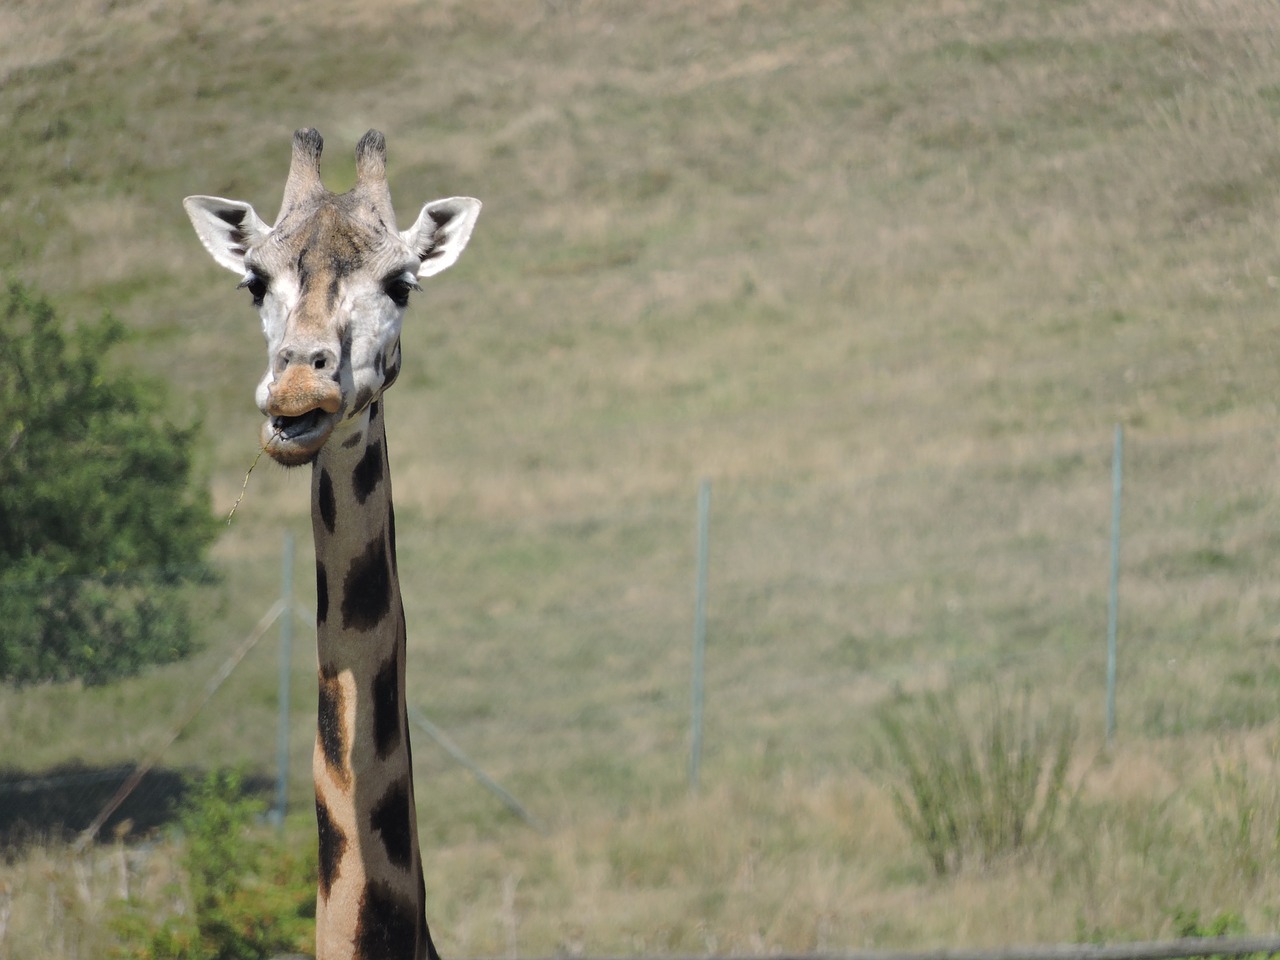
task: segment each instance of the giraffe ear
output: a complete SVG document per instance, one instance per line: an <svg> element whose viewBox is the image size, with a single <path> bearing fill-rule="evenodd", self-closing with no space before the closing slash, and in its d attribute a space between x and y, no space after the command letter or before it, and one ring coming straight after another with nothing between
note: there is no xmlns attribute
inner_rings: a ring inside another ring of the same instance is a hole
<svg viewBox="0 0 1280 960"><path fill-rule="evenodd" d="M192 196L184 199L183 204L199 238L216 262L227 269L242 275L245 273L244 258L248 248L259 243L271 232L271 227L261 220L248 203L209 196Z"/></svg>
<svg viewBox="0 0 1280 960"><path fill-rule="evenodd" d="M469 197L456 197L434 201L425 205L414 225L399 235L420 260L419 277L429 277L443 271L455 262L467 245L482 206L480 201Z"/></svg>

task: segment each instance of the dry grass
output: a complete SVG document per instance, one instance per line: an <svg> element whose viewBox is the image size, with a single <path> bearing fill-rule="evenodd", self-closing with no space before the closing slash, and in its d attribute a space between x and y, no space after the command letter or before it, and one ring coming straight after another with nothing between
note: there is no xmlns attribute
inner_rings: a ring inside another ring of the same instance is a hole
<svg viewBox="0 0 1280 960"><path fill-rule="evenodd" d="M195 191L245 198L274 216L293 127L313 123L327 135L326 180L339 190L352 180L352 144L369 125L388 132L392 188L403 216L437 194L473 193L487 204L471 250L414 306L404 343L411 359L388 406L416 702L555 828L548 839L528 835L429 746L417 750L435 927L448 954L806 949L1160 935L1175 908L1240 911L1255 930L1274 925L1275 871L1249 883L1203 868L1210 803L1213 743L1274 738L1280 676L1275 372L1280 83L1280 16L1263 0L1144 0L1138 3L749 3L482 2L246 5L58 0L0 10L0 259L73 314L109 305L141 332L127 360L172 381L179 419L202 415L215 504L229 510L257 447L252 391L263 363L255 319L191 237L177 201ZM995 677L1074 706L1089 740L1100 740L1110 437L1117 421L1129 434L1118 755L1080 775L1088 809L1054 856L933 883L892 820L874 760L873 711L888 698L953 684L964 697ZM206 654L109 690L34 689L0 699L0 756L21 769L138 758L273 599L281 530L307 531L307 478L259 468L216 555L227 579L207 604ZM275 652L262 649L167 763L271 768ZM684 798L694 491L700 477L714 480L706 795ZM74 956L39 939L43 914L14 900L12 955ZM309 695L300 697L293 740L296 808L306 809ZM312 655L297 649L295 680L308 690ZM39 885L19 862L6 882Z"/></svg>

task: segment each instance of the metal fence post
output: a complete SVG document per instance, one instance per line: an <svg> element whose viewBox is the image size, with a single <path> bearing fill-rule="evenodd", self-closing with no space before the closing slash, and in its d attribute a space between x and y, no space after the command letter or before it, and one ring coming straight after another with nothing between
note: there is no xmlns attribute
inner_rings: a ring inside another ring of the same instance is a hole
<svg viewBox="0 0 1280 960"><path fill-rule="evenodd" d="M283 615L280 620L279 676L278 681L277 779L276 802L272 819L282 831L287 807L287 797L289 766L289 734L291 649L293 628L294 538L292 532L286 530L284 534L282 566L282 595Z"/></svg>
<svg viewBox="0 0 1280 960"><path fill-rule="evenodd" d="M699 486L698 507L696 591L692 680L691 750L689 769L690 789L697 790L699 785L702 744L702 731L704 692L704 667L706 636L706 602L708 571L709 537L710 481L704 479Z"/></svg>
<svg viewBox="0 0 1280 960"><path fill-rule="evenodd" d="M1113 740L1116 728L1116 682L1120 549L1120 535L1123 468L1123 427L1119 424L1115 426L1113 460L1109 598L1108 613L1107 642L1106 742L1109 747Z"/></svg>

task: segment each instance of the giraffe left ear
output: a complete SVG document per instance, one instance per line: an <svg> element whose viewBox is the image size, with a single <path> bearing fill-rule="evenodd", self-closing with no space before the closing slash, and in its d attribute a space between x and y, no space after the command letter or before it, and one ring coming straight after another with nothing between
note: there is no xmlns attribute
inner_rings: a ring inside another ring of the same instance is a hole
<svg viewBox="0 0 1280 960"><path fill-rule="evenodd" d="M261 220L249 203L208 196L192 196L184 199L183 204L199 238L216 262L227 269L242 275L245 273L244 258L249 247L259 243L271 232L271 227Z"/></svg>
<svg viewBox="0 0 1280 960"><path fill-rule="evenodd" d="M399 235L420 260L419 277L429 277L443 271L455 262L467 245L482 206L480 201L469 197L456 197L434 201L425 205L414 225Z"/></svg>

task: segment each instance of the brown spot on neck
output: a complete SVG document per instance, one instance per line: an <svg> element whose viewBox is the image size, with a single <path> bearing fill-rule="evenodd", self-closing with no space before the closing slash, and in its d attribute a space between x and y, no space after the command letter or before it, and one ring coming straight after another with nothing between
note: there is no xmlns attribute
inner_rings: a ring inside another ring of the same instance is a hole
<svg viewBox="0 0 1280 960"><path fill-rule="evenodd" d="M317 719L317 741L330 774L337 783L344 788L350 786L351 774L347 759L348 745L343 719L343 712L345 708L345 697L338 672L322 665L319 674L319 689Z"/></svg>

